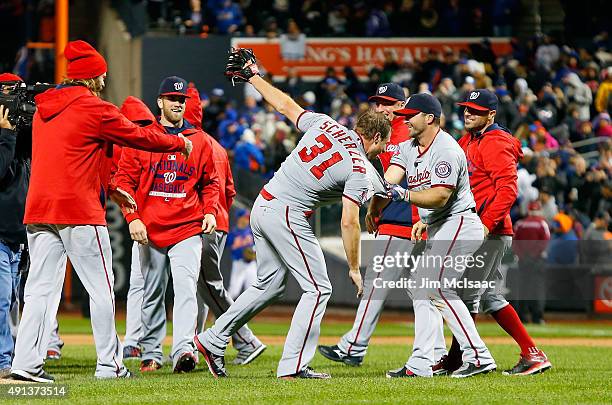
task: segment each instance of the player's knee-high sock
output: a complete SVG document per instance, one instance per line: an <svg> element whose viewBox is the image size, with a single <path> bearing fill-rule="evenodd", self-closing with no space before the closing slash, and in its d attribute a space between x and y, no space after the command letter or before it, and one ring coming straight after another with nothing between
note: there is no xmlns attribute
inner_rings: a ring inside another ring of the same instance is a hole
<svg viewBox="0 0 612 405"><path fill-rule="evenodd" d="M530 336L512 305L508 304L503 308L491 314L497 322L517 343L521 349L521 353L525 355L536 352L539 352L533 340Z"/></svg>
<svg viewBox="0 0 612 405"><path fill-rule="evenodd" d="M452 341L448 354L448 358L451 363L456 363L460 365L462 361L462 352L460 349L460 345L454 335ZM474 322L476 322L477 313L471 313L472 319L473 317Z"/></svg>

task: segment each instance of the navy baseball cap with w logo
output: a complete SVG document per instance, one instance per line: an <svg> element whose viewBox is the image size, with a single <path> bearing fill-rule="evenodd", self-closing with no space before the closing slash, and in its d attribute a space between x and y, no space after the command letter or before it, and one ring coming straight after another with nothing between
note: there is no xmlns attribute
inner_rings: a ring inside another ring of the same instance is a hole
<svg viewBox="0 0 612 405"><path fill-rule="evenodd" d="M477 89L472 91L467 95L467 99L463 102L457 104L457 105L472 108L476 110L482 111L486 111L497 110L498 102L497 96L492 92L486 89Z"/></svg>
<svg viewBox="0 0 612 405"><path fill-rule="evenodd" d="M405 108L393 112L395 115L404 116L408 119L420 113L431 114L438 118L441 116L442 110L441 104L437 98L430 94L424 93L411 95L406 103Z"/></svg>
<svg viewBox="0 0 612 405"><path fill-rule="evenodd" d="M158 96L165 96L172 95L183 96L189 99L189 95L187 93L188 84L186 80L176 76L165 77L161 83L159 89Z"/></svg>
<svg viewBox="0 0 612 405"><path fill-rule="evenodd" d="M395 102L400 101L405 101L406 97L403 88L399 85L395 83L385 83L379 85L375 95L371 96L368 100L372 102L376 102L382 100Z"/></svg>

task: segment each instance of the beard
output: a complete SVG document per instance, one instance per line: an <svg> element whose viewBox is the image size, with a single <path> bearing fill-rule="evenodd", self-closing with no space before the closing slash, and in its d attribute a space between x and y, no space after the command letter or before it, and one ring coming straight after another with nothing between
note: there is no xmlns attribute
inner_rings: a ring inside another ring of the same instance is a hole
<svg viewBox="0 0 612 405"><path fill-rule="evenodd" d="M177 112L173 111L169 108L164 108L162 111L163 114L165 119L169 122L173 124L178 124L183 118L184 114L184 110L180 112Z"/></svg>

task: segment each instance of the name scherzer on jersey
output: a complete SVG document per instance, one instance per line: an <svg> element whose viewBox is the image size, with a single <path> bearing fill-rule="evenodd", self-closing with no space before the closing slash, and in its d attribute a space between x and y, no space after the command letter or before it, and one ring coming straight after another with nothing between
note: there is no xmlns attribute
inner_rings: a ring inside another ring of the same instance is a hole
<svg viewBox="0 0 612 405"><path fill-rule="evenodd" d="M358 134L341 125L326 115L305 110L297 120L296 127L305 134L296 147L283 163L269 183L265 186L265 190L281 201L292 207L305 210L312 210L323 205L338 202L343 196L361 205L371 197L374 192L374 169L368 160L361 140Z"/></svg>
<svg viewBox="0 0 612 405"><path fill-rule="evenodd" d="M475 207L475 202L470 188L466 157L461 148L452 136L444 131L439 130L429 147L420 153L417 141L413 139L403 142L399 145L399 152L392 157L390 164L398 166L405 170L409 191L419 191L435 187L444 187L453 189L453 193L444 207L435 209L418 208L419 215L423 223L431 224L445 217L467 211Z"/></svg>

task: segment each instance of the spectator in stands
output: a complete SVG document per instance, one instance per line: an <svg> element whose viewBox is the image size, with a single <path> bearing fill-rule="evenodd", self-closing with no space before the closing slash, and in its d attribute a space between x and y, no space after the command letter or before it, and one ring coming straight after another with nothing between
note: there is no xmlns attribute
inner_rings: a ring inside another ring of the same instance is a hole
<svg viewBox="0 0 612 405"><path fill-rule="evenodd" d="M288 23L287 33L280 36L280 41L281 55L284 60L299 60L304 59L306 50L306 35L301 32L295 20L291 19Z"/></svg>
<svg viewBox="0 0 612 405"><path fill-rule="evenodd" d="M560 52L559 47L555 44L550 36L544 35L542 44L538 46L535 57L536 57L536 64L541 67L548 71L552 69L553 64L559 60L560 56Z"/></svg>
<svg viewBox="0 0 612 405"><path fill-rule="evenodd" d="M386 37L391 36L391 27L388 18L387 14L382 10L378 8L373 8L370 13L366 22L366 26L365 33L367 37ZM388 2L384 4L386 8L390 3L392 8L392 3Z"/></svg>
<svg viewBox="0 0 612 405"><path fill-rule="evenodd" d="M559 213L554 216L551 227L553 236L552 237L548 249L547 259L549 263L554 264L569 265L577 263L578 251L577 241L578 239L573 229L573 221L571 217L564 213Z"/></svg>
<svg viewBox="0 0 612 405"><path fill-rule="evenodd" d="M514 226L514 234L513 250L518 257L518 276L515 283L513 294L519 301L517 311L523 323L528 322L528 317L530 313L532 322L538 324L543 323L543 315L546 298L546 273L545 254L550 236L548 224L542 215L541 206L537 200L529 203L527 217L516 222Z"/></svg>
<svg viewBox="0 0 612 405"><path fill-rule="evenodd" d="M242 23L242 12L240 6L229 0L223 0L219 7L215 9L216 28L220 34L231 34L237 31Z"/></svg>
<svg viewBox="0 0 612 405"><path fill-rule="evenodd" d="M287 75L285 81L285 83L281 86L285 92L289 94L292 98L296 99L303 93L304 85L302 80L295 67L289 67L287 71Z"/></svg>
<svg viewBox="0 0 612 405"><path fill-rule="evenodd" d="M612 235L609 230L610 226L610 214L605 211L599 211L596 215L592 222L585 232L583 239L589 242L581 243L581 258L583 263L594 264L600 264L604 265L609 264L612 253Z"/></svg>
<svg viewBox="0 0 612 405"><path fill-rule="evenodd" d="M591 90L586 84L582 82L580 78L577 74L572 72L563 77L563 82L565 85L565 96L568 102L575 104L578 110L578 118L583 121L590 120L590 106L593 100Z"/></svg>
<svg viewBox="0 0 612 405"><path fill-rule="evenodd" d="M599 85L596 96L595 107L596 111L601 112L612 112L612 66L609 66L602 74L603 82Z"/></svg>
<svg viewBox="0 0 612 405"><path fill-rule="evenodd" d="M260 173L264 171L264 156L260 147L256 143L255 135L252 130L247 128L243 132L239 143L236 145L234 155L234 162L237 167L246 170L256 173Z"/></svg>

